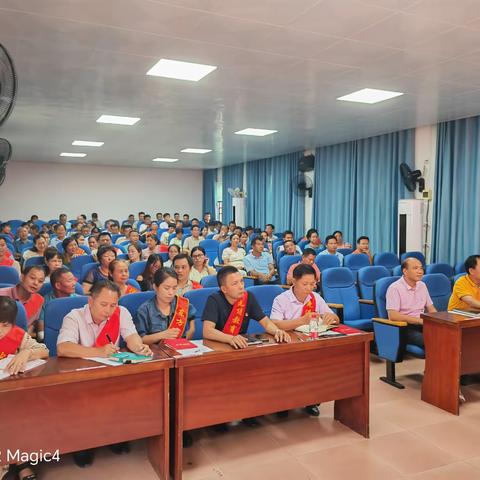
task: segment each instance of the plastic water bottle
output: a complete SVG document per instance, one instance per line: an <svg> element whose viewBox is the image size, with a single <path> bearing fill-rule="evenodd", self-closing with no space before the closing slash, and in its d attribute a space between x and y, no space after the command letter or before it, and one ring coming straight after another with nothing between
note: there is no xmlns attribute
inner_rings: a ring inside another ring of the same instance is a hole
<svg viewBox="0 0 480 480"><path fill-rule="evenodd" d="M318 339L318 324L316 319L312 318L310 321L309 326L309 335L311 339Z"/></svg>

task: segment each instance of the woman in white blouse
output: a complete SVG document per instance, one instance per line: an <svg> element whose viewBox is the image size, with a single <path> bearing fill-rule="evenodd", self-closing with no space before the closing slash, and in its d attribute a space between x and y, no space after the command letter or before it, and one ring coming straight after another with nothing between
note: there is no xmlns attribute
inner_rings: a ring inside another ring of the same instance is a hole
<svg viewBox="0 0 480 480"><path fill-rule="evenodd" d="M231 265L242 271L246 268L244 267L243 260L246 254L245 250L239 246L240 238L238 234L233 234L230 240L231 241L231 245L223 250L222 256L222 260L225 265Z"/></svg>

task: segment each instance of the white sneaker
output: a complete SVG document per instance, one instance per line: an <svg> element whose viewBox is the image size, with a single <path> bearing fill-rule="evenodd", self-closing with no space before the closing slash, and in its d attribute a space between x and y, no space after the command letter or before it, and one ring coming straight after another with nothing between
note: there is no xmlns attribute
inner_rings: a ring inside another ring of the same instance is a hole
<svg viewBox="0 0 480 480"><path fill-rule="evenodd" d="M466 399L462 391L460 389L459 391L459 400L461 403L465 403L466 401Z"/></svg>

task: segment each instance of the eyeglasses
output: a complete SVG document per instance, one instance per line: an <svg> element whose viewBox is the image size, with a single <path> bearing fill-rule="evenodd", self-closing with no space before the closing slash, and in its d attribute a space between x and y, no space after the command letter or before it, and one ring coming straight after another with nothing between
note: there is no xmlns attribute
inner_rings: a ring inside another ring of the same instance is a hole
<svg viewBox="0 0 480 480"><path fill-rule="evenodd" d="M200 258L204 257L204 254L199 254L195 255L192 255L193 260L194 259L196 258Z"/></svg>

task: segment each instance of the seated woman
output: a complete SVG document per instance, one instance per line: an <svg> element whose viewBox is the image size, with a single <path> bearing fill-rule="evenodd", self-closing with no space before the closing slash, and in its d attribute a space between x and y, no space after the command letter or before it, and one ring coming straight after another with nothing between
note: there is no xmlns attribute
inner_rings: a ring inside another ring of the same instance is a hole
<svg viewBox="0 0 480 480"><path fill-rule="evenodd" d="M168 260L164 263L164 267L169 268L173 268L173 261L174 257L180 253L181 253L181 248L174 244L175 245L170 245L168 248Z"/></svg>
<svg viewBox="0 0 480 480"><path fill-rule="evenodd" d="M193 261L193 266L190 271L189 275L189 279L196 282L200 283L201 279L206 276L211 275L216 275L216 269L208 265L209 260L203 247L197 246L192 249L191 253L191 257Z"/></svg>
<svg viewBox="0 0 480 480"><path fill-rule="evenodd" d="M146 237L146 242L147 246L146 248L142 250L142 260L147 260L152 254L156 254L160 253L161 249L160 251L158 236L150 235Z"/></svg>
<svg viewBox="0 0 480 480"><path fill-rule="evenodd" d="M78 232L70 236L76 240L78 246L83 245L85 245L85 236L80 232ZM79 249L81 249L80 247Z"/></svg>
<svg viewBox="0 0 480 480"><path fill-rule="evenodd" d="M109 267L110 263L116 259L116 251L114 247L106 245L101 245L98 249L97 255L99 264L99 266L89 271L82 284L85 295L89 293L92 286L95 282L102 280L108 280L109 276Z"/></svg>
<svg viewBox="0 0 480 480"><path fill-rule="evenodd" d="M206 239L208 234L209 234L209 231L207 226L204 226L201 230L200 236L204 238L202 239Z"/></svg>
<svg viewBox="0 0 480 480"><path fill-rule="evenodd" d="M229 239L228 232L229 234L229 230L227 225L221 225L219 233L214 236L213 239L219 241L220 243Z"/></svg>
<svg viewBox="0 0 480 480"><path fill-rule="evenodd" d="M349 243L344 241L343 237L343 233L340 231L338 230L334 232L333 235L337 240L337 248L352 248L352 244Z"/></svg>
<svg viewBox="0 0 480 480"><path fill-rule="evenodd" d="M245 269L243 262L243 258L246 256L246 252L240 245L240 238L238 234L233 234L231 237L231 245L223 250L222 257L222 262L226 265L231 265L236 267L240 271L246 274Z"/></svg>
<svg viewBox="0 0 480 480"><path fill-rule="evenodd" d="M46 271L45 282L50 284L50 275L56 270L63 266L63 260L61 255L55 247L48 247L45 252L44 258L44 262L46 266Z"/></svg>
<svg viewBox="0 0 480 480"><path fill-rule="evenodd" d="M78 247L77 241L72 237L68 237L62 241L62 246L64 250L63 259L63 264L70 268L71 263L72 259L86 254L84 250Z"/></svg>
<svg viewBox="0 0 480 480"><path fill-rule="evenodd" d="M137 311L136 326L138 332L145 344L150 345L158 342L163 339L168 339L185 337L190 340L193 337L195 325L194 319L196 314L195 308L183 297L178 297L176 293L178 285L178 278L176 273L171 269L164 268L157 270L154 276L154 288L156 296L141 305ZM188 330L187 332L187 327L189 321Z"/></svg>
<svg viewBox="0 0 480 480"><path fill-rule="evenodd" d="M0 237L0 266L7 266L14 267L20 275L20 266L18 262L14 259L13 252L10 252L5 238Z"/></svg>
<svg viewBox="0 0 480 480"><path fill-rule="evenodd" d="M21 328L15 325L15 322L18 308L16 302L11 298L4 296L0 296L0 359L7 357L9 354L13 356L5 368L5 372L11 375L16 375L23 372L28 361L48 358L49 352L47 348L44 344L39 343ZM8 473L2 478L15 478L35 480L36 476L32 469L32 464L28 463L13 464L8 467Z"/></svg>
<svg viewBox="0 0 480 480"><path fill-rule="evenodd" d="M129 264L131 264L142 260L141 255L142 257L142 250L138 244L130 244L127 249L128 259Z"/></svg>
<svg viewBox="0 0 480 480"><path fill-rule="evenodd" d="M94 236L90 236L88 239L88 245L90 249L91 253L94 259L97 259L97 251L99 246L97 238Z"/></svg>
<svg viewBox="0 0 480 480"><path fill-rule="evenodd" d="M22 256L24 261L30 258L37 257L43 257L48 245L43 236L37 235L33 239L34 245L29 249L25 250Z"/></svg>
<svg viewBox="0 0 480 480"><path fill-rule="evenodd" d="M121 295L122 296L133 293L138 293L139 290L133 286L128 284L129 277L129 273L128 262L125 260L113 260L109 265L109 269L110 279L119 287Z"/></svg>
<svg viewBox="0 0 480 480"><path fill-rule="evenodd" d="M247 245L249 238L248 234L246 232L242 232L240 236L239 247L244 249L247 254Z"/></svg>
<svg viewBox="0 0 480 480"><path fill-rule="evenodd" d="M157 254L153 254L148 257L146 265L144 270L141 275L138 276L136 280L139 282L142 291L146 291L153 290L153 278L156 271L163 267L163 262L161 257Z"/></svg>
<svg viewBox="0 0 480 480"><path fill-rule="evenodd" d="M170 240L169 245L176 245L180 248L182 248L182 241L184 232L182 227L177 227L175 230L175 237L174 237Z"/></svg>
<svg viewBox="0 0 480 480"><path fill-rule="evenodd" d="M306 236L306 240L307 238L308 242L304 247L305 248L303 249L308 248L316 250L322 246L322 243L317 230L312 228L307 231Z"/></svg>

